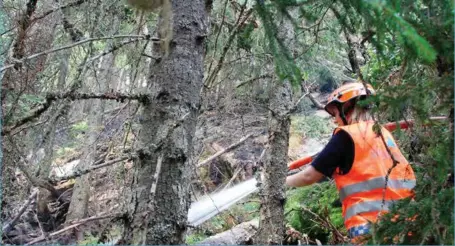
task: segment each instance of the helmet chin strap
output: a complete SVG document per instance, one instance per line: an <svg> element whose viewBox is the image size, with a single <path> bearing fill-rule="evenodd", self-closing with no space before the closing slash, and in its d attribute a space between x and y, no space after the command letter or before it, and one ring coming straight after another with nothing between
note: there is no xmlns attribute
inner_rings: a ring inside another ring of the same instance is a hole
<svg viewBox="0 0 455 246"><path fill-rule="evenodd" d="M343 106L344 105L340 104L338 106L338 111L340 112L340 116L344 124L344 125L348 125L347 118L346 120L346 115L344 113Z"/></svg>

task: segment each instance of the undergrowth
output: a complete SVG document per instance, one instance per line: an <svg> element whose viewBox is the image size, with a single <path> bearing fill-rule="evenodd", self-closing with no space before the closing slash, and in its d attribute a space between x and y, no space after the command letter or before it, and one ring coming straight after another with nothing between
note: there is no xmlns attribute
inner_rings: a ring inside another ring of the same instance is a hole
<svg viewBox="0 0 455 246"><path fill-rule="evenodd" d="M287 200L285 206L286 221L289 226L303 234L307 234L310 239L317 239L324 244L332 243L334 240L333 230L324 225L323 221L329 222L340 232L345 234L345 232L341 209L341 204L338 200L338 194L335 185L332 181L328 181L310 186L291 189L287 190Z"/></svg>

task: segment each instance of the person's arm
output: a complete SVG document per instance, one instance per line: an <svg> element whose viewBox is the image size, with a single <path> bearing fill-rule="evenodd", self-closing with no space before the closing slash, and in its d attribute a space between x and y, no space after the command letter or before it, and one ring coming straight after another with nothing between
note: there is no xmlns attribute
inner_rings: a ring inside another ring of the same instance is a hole
<svg viewBox="0 0 455 246"><path fill-rule="evenodd" d="M297 187L306 186L314 183L320 180L324 177L324 175L316 170L313 166L310 165L310 166L306 168L302 171L296 174L287 177L286 180L286 185L290 186L291 187Z"/></svg>
<svg viewBox="0 0 455 246"><path fill-rule="evenodd" d="M350 136L345 131L340 131L334 135L325 147L308 167L298 173L286 178L286 185L293 187L297 187L310 185L321 180L325 176L330 178L337 168L339 168L341 173L346 174L351 168L354 158L354 144Z"/></svg>

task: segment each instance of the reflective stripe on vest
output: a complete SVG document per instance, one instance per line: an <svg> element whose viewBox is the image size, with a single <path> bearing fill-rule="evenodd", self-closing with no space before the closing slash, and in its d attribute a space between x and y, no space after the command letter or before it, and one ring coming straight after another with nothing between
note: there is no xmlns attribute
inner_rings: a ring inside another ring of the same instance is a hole
<svg viewBox="0 0 455 246"><path fill-rule="evenodd" d="M340 189L339 194L341 202L348 196L357 193L361 192L368 191L380 188L384 188L386 179L383 177L378 177L362 182L348 185ZM387 187L393 189L413 189L416 184L416 180L388 180Z"/></svg>
<svg viewBox="0 0 455 246"><path fill-rule="evenodd" d="M377 200L373 201L361 202L353 205L347 209L344 218L346 220L360 213L366 212L383 211L388 211L388 207L394 203L394 201L393 200L385 201L383 206L383 201Z"/></svg>

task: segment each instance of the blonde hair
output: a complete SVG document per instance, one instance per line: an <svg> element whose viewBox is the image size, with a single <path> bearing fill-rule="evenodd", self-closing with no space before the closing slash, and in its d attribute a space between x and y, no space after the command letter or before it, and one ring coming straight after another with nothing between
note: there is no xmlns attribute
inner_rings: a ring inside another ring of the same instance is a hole
<svg viewBox="0 0 455 246"><path fill-rule="evenodd" d="M347 118L348 124L354 124L363 121L369 121L373 120L373 117L368 109L365 108L356 104L353 109L349 113Z"/></svg>

